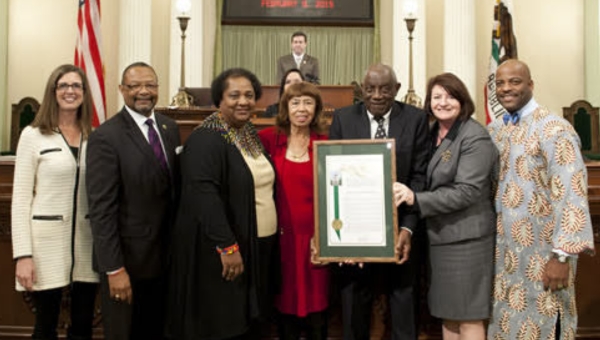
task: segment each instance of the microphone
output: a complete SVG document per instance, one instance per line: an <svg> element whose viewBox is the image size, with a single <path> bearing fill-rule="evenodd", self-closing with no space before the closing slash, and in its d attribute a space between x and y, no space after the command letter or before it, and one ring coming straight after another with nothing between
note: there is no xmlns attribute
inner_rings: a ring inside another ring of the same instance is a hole
<svg viewBox="0 0 600 340"><path fill-rule="evenodd" d="M308 82L319 85L319 79L315 75L306 73L308 74L305 74L305 78Z"/></svg>

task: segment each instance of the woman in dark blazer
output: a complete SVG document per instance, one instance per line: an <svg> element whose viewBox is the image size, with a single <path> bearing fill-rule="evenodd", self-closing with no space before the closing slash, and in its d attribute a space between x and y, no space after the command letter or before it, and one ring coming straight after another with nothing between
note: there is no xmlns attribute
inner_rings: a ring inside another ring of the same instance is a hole
<svg viewBox="0 0 600 340"><path fill-rule="evenodd" d="M433 78L428 82L425 110L436 119L431 130L431 157L427 171L427 191L414 193L404 184L394 183L394 193L397 204L408 204L426 220L429 243L431 282L428 298L431 314L443 320L443 339L486 339L484 322L490 316L496 215L493 203L495 176L498 159L498 152L485 128L471 117L475 108L467 89L460 79L450 73L444 73Z"/></svg>

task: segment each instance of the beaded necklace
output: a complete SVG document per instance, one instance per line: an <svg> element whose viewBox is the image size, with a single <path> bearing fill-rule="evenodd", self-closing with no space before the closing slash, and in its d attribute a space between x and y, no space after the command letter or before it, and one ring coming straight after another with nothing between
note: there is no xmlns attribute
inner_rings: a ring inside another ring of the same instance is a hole
<svg viewBox="0 0 600 340"><path fill-rule="evenodd" d="M240 129L231 128L223 118L221 112L215 112L205 119L200 127L219 132L228 144L236 146L243 154L257 158L263 153L263 149L255 129L254 125L250 122L245 123Z"/></svg>

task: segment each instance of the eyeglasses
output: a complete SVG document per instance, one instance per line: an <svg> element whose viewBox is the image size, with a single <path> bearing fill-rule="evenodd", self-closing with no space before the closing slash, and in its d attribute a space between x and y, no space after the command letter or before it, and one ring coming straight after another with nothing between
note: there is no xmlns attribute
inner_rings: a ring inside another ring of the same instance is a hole
<svg viewBox="0 0 600 340"><path fill-rule="evenodd" d="M65 83L58 83L56 86L56 90L59 91L66 91L70 88L74 91L78 92L83 91L83 84L79 83L71 83L73 84Z"/></svg>
<svg viewBox="0 0 600 340"><path fill-rule="evenodd" d="M121 84L131 91L135 92L139 91L143 88L145 88L149 91L153 92L157 90L159 85L158 84L154 84L150 83L152 84Z"/></svg>

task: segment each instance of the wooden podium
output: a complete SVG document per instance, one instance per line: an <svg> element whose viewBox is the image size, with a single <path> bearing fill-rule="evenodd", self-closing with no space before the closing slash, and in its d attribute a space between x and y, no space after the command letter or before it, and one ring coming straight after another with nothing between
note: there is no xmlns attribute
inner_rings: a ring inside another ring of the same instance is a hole
<svg viewBox="0 0 600 340"><path fill-rule="evenodd" d="M354 93L355 89L353 86L335 85L319 85L318 87L321 93L325 110L329 110L346 106L351 105L354 99ZM256 107L263 110L268 106L279 101L279 95L280 87L272 85L262 85L262 97L256 102ZM189 87L184 90L193 97L193 105L197 107L211 107L213 103L211 96L210 88L193 88Z"/></svg>

